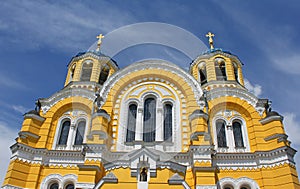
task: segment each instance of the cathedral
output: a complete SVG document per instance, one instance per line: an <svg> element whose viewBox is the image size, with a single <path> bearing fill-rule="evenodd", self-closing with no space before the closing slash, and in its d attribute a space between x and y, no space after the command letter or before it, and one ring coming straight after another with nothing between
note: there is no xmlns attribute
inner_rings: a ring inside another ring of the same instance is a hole
<svg viewBox="0 0 300 189"><path fill-rule="evenodd" d="M260 99L248 91L245 87L242 69L243 64L236 55L213 46L213 33L208 33L210 49L204 52L199 52L199 56L192 61L188 71L170 62L159 60L146 60L135 62L121 69L114 60L100 51L102 35L98 36L98 46L96 50L80 53L73 57L68 65L64 88L47 98L41 98L37 100L35 109L25 113L23 123L15 143L10 148L12 153L2 189L138 189L280 189L300 189L294 158L296 150L291 147L282 122L284 117L272 110L268 99Z"/></svg>

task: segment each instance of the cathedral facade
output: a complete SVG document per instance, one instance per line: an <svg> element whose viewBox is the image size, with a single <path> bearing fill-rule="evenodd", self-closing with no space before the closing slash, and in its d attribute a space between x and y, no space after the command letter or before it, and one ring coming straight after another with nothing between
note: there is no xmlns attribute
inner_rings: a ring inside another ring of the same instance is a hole
<svg viewBox="0 0 300 189"><path fill-rule="evenodd" d="M114 60L97 50L80 53L71 59L69 64L64 88L48 98L39 99L35 110L30 111L24 115L24 121L15 143L11 147L12 155L2 189L36 188L41 189L121 189L127 188L138 189L172 188L197 189L293 189L300 188L294 160L295 151L291 146L282 123L283 117L278 113L271 110L269 100L256 97L245 88L242 70L243 65L237 56L221 49L214 49L210 40L211 49L198 56L191 64L188 72L173 63L160 60L146 60L134 63L121 69Z"/></svg>

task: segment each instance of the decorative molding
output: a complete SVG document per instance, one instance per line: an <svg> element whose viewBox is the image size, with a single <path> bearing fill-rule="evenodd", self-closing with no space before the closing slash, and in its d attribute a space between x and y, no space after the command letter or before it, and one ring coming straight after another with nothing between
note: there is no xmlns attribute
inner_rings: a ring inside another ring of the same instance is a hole
<svg viewBox="0 0 300 189"><path fill-rule="evenodd" d="M5 185L0 188L2 189L23 189L23 188L11 185Z"/></svg>
<svg viewBox="0 0 300 189"><path fill-rule="evenodd" d="M69 66L71 62L76 61L89 57L91 57L98 60L99 61L105 61L111 63L108 65L110 65L116 70L120 69L119 68L116 62L111 58L110 57L98 52L90 51L88 51L77 55L72 58L69 64Z"/></svg>
<svg viewBox="0 0 300 189"><path fill-rule="evenodd" d="M258 100L259 99L245 89L234 88L230 87L223 87L221 88L215 88L208 91L207 96L207 100L210 101L217 98L223 97L227 97L231 96L232 97L236 97L246 101L255 108Z"/></svg>
<svg viewBox="0 0 300 189"><path fill-rule="evenodd" d="M192 76L176 65L172 63L166 61L160 60L147 60L143 61L134 63L123 69L117 72L109 78L108 79L104 84L102 90L101 88L100 95L105 99L106 99L109 92L114 85L120 80L133 72L139 71L140 70L159 69L174 73L183 79L191 87L198 104L199 104L199 100L202 95L202 90L200 85ZM140 81L143 82L143 80Z"/></svg>
<svg viewBox="0 0 300 189"><path fill-rule="evenodd" d="M191 122L193 120L197 118L204 118L207 122L208 118L208 114L204 112L201 110L195 110L189 117L189 121Z"/></svg>
<svg viewBox="0 0 300 189"><path fill-rule="evenodd" d="M92 119L93 119L98 116L103 117L106 119L107 119L108 122L112 121L111 120L111 118L107 113L103 112L99 112L101 113L97 112L92 115Z"/></svg>
<svg viewBox="0 0 300 189"><path fill-rule="evenodd" d="M177 173L176 173L168 179L168 183L171 185L181 185L184 180L182 176L181 176Z"/></svg>
<svg viewBox="0 0 300 189"><path fill-rule="evenodd" d="M39 139L41 137L37 135L28 131L20 131L18 134L20 138L25 139L29 137L31 137L35 139Z"/></svg>
<svg viewBox="0 0 300 189"><path fill-rule="evenodd" d="M95 185L94 183L76 183L75 186L75 188L92 189L93 189Z"/></svg>
<svg viewBox="0 0 300 189"><path fill-rule="evenodd" d="M51 174L47 176L43 179L43 180L41 184L40 189L44 189L49 187L48 186L52 181L56 181L59 185L59 188L63 187L66 184L70 182L75 185L77 182L77 177L78 179L77 175L72 174L68 174L63 176L59 174Z"/></svg>
<svg viewBox="0 0 300 189"><path fill-rule="evenodd" d="M117 183L118 182L118 178L112 173L114 172L110 172L110 173L103 177L102 180L103 180L108 183Z"/></svg>
<svg viewBox="0 0 300 189"><path fill-rule="evenodd" d="M223 188L225 186L232 186L234 188L240 188L245 185L251 188L252 189L259 189L259 185L252 179L247 177L241 177L237 179L234 179L230 177L227 177L220 179L217 184L220 188Z"/></svg>
<svg viewBox="0 0 300 189"><path fill-rule="evenodd" d="M86 98L94 103L95 97L96 99L94 89L92 90L87 90L85 87L84 89L78 88L72 88L73 86L71 85L66 87L60 91L56 93L50 97L46 99L40 99L41 105L42 105L41 108L43 112L43 114L46 114L50 108L56 104L60 101L64 99L76 96L80 96L81 97ZM93 85L94 87L93 83L89 82L86 84Z"/></svg>
<svg viewBox="0 0 300 189"><path fill-rule="evenodd" d="M190 66L190 71L191 73L191 68L196 64L202 60L206 60L207 61L208 59L217 55L221 55L234 60L236 62L240 64L240 65L244 65L242 63L237 56L230 53L226 51L224 51L221 49L214 49L213 51L209 50L210 51L205 52L197 57L193 61Z"/></svg>
<svg viewBox="0 0 300 189"><path fill-rule="evenodd" d="M277 139L278 143L279 142L289 141L287 140L288 136L289 135L284 134L280 134L276 133L278 134L274 134L263 139L266 141L269 141L275 139Z"/></svg>
<svg viewBox="0 0 300 189"><path fill-rule="evenodd" d="M44 120L46 119L38 115L29 113L27 113L24 115L24 119L34 119L38 121L42 122L46 121Z"/></svg>
<svg viewBox="0 0 300 189"><path fill-rule="evenodd" d="M273 116L268 116L260 120L260 123L264 125L274 121L281 121L282 123L283 119L283 116L279 115L271 115Z"/></svg>
<svg viewBox="0 0 300 189"><path fill-rule="evenodd" d="M214 161L213 162L213 166L215 166L219 169L223 170L230 169L234 170L241 169L258 169L264 167L274 167L279 165L288 164L294 166L295 166L295 163L293 158L296 152L293 148L285 146L285 147L278 148L274 150L268 151L260 151L252 153L216 153L213 157Z"/></svg>

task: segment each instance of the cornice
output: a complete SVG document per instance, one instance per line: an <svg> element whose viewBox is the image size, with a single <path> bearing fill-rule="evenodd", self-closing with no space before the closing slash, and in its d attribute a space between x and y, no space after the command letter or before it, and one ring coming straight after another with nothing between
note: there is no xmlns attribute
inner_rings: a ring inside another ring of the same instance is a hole
<svg viewBox="0 0 300 189"><path fill-rule="evenodd" d="M268 116L260 120L260 123L264 125L274 121L281 121L282 123L283 119L283 116L279 115L271 115L273 116Z"/></svg>

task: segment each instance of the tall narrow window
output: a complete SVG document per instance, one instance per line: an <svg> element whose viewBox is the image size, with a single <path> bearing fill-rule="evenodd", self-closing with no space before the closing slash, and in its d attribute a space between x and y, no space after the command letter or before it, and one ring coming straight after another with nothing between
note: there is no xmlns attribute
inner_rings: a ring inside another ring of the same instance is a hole
<svg viewBox="0 0 300 189"><path fill-rule="evenodd" d="M207 78L206 67L204 62L202 62L201 64L200 62L199 69L199 74L201 85L205 84L206 82L207 84Z"/></svg>
<svg viewBox="0 0 300 189"><path fill-rule="evenodd" d="M133 104L131 104L130 106L129 104L128 113L127 127L126 142L133 142L135 139L136 122L137 110L137 105Z"/></svg>
<svg viewBox="0 0 300 189"><path fill-rule="evenodd" d="M80 121L78 124L76 134L74 145L82 145L84 137L85 129L86 125L86 121Z"/></svg>
<svg viewBox="0 0 300 189"><path fill-rule="evenodd" d="M226 80L225 81L227 80L226 71L226 67L225 60L221 58L216 58L215 63L215 69L217 80L224 80L222 81Z"/></svg>
<svg viewBox="0 0 300 189"><path fill-rule="evenodd" d="M143 136L143 141L146 142L151 142L155 141L155 137L156 115L156 100L153 98L147 98L144 103L144 113Z"/></svg>
<svg viewBox="0 0 300 189"><path fill-rule="evenodd" d="M109 66L108 65L104 65L101 70L101 72L99 78L99 84L102 85L103 85L105 81L106 81L109 74Z"/></svg>
<svg viewBox="0 0 300 189"><path fill-rule="evenodd" d="M75 63L71 68L70 71L70 79L69 80L70 82L73 81L75 71L76 65Z"/></svg>
<svg viewBox="0 0 300 189"><path fill-rule="evenodd" d="M227 147L226 137L225 130L226 126L225 121L221 120L218 120L216 123L217 140L218 146L219 147Z"/></svg>
<svg viewBox="0 0 300 189"><path fill-rule="evenodd" d="M81 76L81 81L90 81L91 76L92 72L93 64L91 61L86 61L88 62L84 62L82 67Z"/></svg>
<svg viewBox="0 0 300 189"><path fill-rule="evenodd" d="M68 136L70 127L70 122L71 121L67 120L63 122L62 125L60 134L59 143L57 144L62 145L66 145L67 143Z"/></svg>
<svg viewBox="0 0 300 189"><path fill-rule="evenodd" d="M233 130L234 136L235 146L238 147L244 147L243 137L242 134L242 130L240 122L236 121L234 122L233 123Z"/></svg>
<svg viewBox="0 0 300 189"><path fill-rule="evenodd" d="M236 63L234 61L233 65L235 78L236 81L239 82L238 69L238 67Z"/></svg>
<svg viewBox="0 0 300 189"><path fill-rule="evenodd" d="M172 141L172 105L170 104L165 104L164 107L164 141Z"/></svg>

